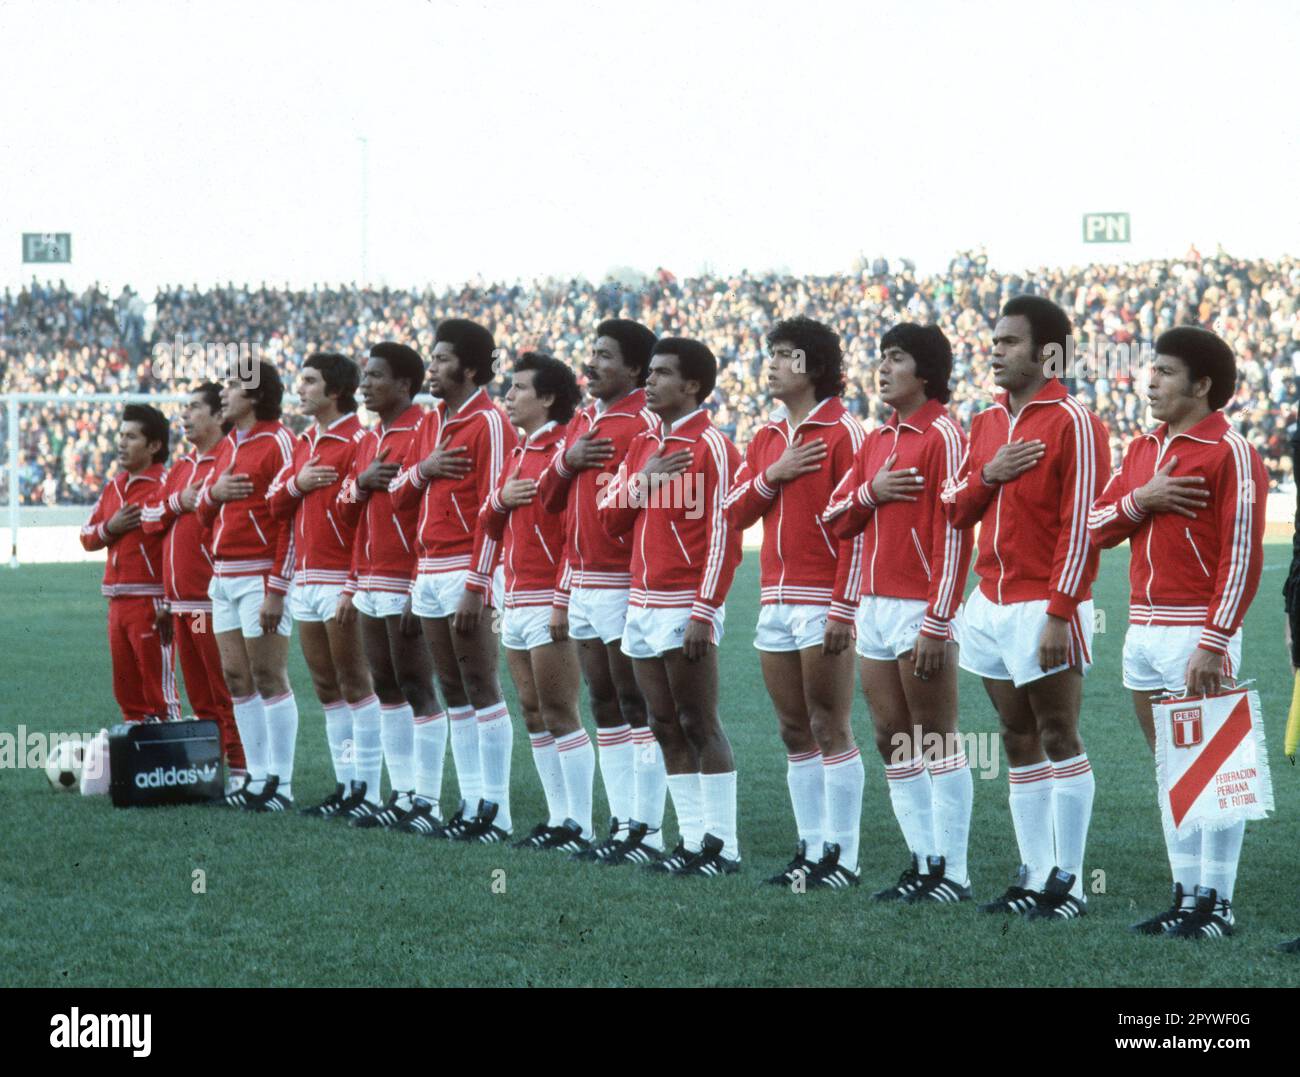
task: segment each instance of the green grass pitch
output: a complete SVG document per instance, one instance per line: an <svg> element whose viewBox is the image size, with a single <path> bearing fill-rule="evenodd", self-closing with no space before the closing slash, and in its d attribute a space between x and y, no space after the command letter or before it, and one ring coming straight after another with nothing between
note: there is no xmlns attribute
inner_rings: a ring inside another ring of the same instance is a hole
<svg viewBox="0 0 1300 1077"><path fill-rule="evenodd" d="M867 763L861 891L802 895L760 887L760 879L786 863L794 839L783 756L751 643L758 596L756 551L748 551L730 598L722 661L722 714L738 760L743 873L720 881L656 879L498 847L471 848L287 817L242 815L205 807L122 811L106 800L51 792L41 770L0 770L0 892L8 921L0 945L0 982L8 986L369 985L952 985L957 986L1300 985L1300 961L1271 953L1274 944L1300 932L1300 777L1280 752L1290 688L1280 596L1289 547L1272 544L1260 591L1246 623L1244 674L1259 679L1278 806L1273 818L1249 825L1238 888L1239 936L1201 945L1130 937L1124 927L1165 904L1169 884L1153 789L1153 768L1119 678L1126 603L1127 550L1106 552L1094 597L1109 629L1095 639L1096 664L1086 682L1082 731L1098 782L1086 871L1104 873L1104 893L1092 893L1087 918L1074 924L1034 924L982 917L971 907L900 908L872 906L866 894L896 877L906 858L860 696L855 705L854 726ZM0 568L1 730L93 731L115 720L97 565ZM977 900L1001 891L1017 863L1002 762L994 779L976 779L970 862ZM322 721L295 639L291 671L302 714L295 785L304 804L332 787ZM542 800L521 722L515 724L514 817L526 826L541 816ZM977 679L961 673L962 729L992 732L996 719ZM196 869L205 874L206 893L191 892ZM445 798L455 789L449 752Z"/></svg>

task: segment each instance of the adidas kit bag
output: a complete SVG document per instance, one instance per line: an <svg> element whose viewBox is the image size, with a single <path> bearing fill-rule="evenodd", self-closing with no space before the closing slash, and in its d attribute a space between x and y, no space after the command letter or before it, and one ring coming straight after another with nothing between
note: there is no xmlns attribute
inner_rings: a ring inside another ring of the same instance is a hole
<svg viewBox="0 0 1300 1077"><path fill-rule="evenodd" d="M113 804L118 807L211 802L223 795L221 743L219 727L215 721L203 719L166 722L127 723L116 726L109 732L110 792Z"/></svg>

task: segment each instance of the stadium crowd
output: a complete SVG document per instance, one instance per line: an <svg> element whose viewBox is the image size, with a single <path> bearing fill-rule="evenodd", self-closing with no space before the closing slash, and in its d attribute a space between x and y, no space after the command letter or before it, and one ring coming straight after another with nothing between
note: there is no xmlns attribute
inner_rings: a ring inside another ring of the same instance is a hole
<svg viewBox="0 0 1300 1077"><path fill-rule="evenodd" d="M964 428L993 395L985 357L998 310L1013 295L1028 292L1048 296L1073 315L1080 351L1149 345L1165 329L1185 323L1212 328L1231 343L1238 357L1239 385L1227 412L1265 460L1273 488L1293 481L1287 431L1296 420L1300 370L1300 257L1263 262L1192 250L1179 259L1005 273L992 268L983 252L959 253L941 275L919 276L907 260L863 259L851 273L822 277L741 274L680 279L662 268L639 285L548 279L525 284L474 283L440 291L314 287L303 292L269 287L161 288L150 307L128 287L115 297L95 286L78 295L64 285L38 284L0 296L0 392L184 392L192 379L160 380L153 359L155 345L174 341L258 344L290 384L306 356L320 349L361 356L379 339L407 342L428 357L436 324L445 317L467 317L487 325L508 356L538 348L576 365L586 355L594 325L605 316L636 318L659 333L699 338L712 348L722 369L711 406L717 423L743 450L770 408L763 377L764 333L776 320L802 314L833 324L843 338L849 384L844 402L869 428L882 421L888 409L874 397L872 372L882 334L898 321L934 322L950 337L954 353L952 410ZM114 458L114 427L98 404L25 405L20 412L20 495L24 504L92 503ZM1075 388L1111 429L1113 463L1143 421L1143 403L1130 387L1133 368L1105 371L1104 362ZM6 471L0 470L0 500L8 500Z"/></svg>

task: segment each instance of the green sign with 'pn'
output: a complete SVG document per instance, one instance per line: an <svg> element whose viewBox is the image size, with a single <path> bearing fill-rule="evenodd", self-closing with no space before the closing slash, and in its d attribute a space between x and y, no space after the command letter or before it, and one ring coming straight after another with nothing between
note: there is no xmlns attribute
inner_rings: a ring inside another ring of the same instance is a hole
<svg viewBox="0 0 1300 1077"><path fill-rule="evenodd" d="M23 263L71 263L71 233L24 233L22 238L23 244Z"/></svg>
<svg viewBox="0 0 1300 1077"><path fill-rule="evenodd" d="M1083 215L1083 243L1126 243L1131 241L1130 218L1128 213L1089 213Z"/></svg>

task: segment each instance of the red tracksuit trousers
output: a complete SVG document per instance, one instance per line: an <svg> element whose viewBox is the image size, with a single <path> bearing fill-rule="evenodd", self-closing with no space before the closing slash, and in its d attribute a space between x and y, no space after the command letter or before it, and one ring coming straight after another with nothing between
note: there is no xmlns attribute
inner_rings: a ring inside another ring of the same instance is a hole
<svg viewBox="0 0 1300 1077"><path fill-rule="evenodd" d="M155 623L159 599L147 596L111 597L108 612L108 632L113 673L114 695L126 722L142 721L151 716L164 720L180 718L180 710L173 669L172 647L162 644Z"/></svg>
<svg viewBox="0 0 1300 1077"><path fill-rule="evenodd" d="M216 720L220 728L223 753L228 768L239 771L245 768L245 757L234 716L231 697L225 683L210 612L173 612L173 635L188 698L195 715L200 718Z"/></svg>

